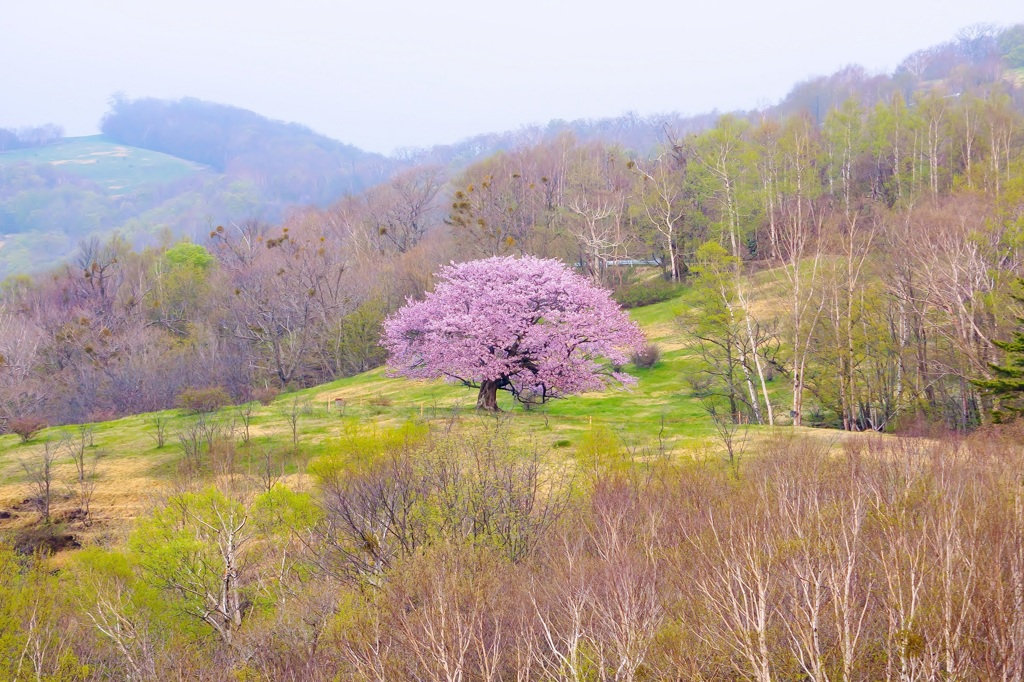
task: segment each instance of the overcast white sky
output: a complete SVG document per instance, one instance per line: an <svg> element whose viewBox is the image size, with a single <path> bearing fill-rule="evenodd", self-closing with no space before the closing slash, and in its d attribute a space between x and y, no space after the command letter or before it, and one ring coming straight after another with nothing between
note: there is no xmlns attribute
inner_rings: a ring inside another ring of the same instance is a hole
<svg viewBox="0 0 1024 682"><path fill-rule="evenodd" d="M127 0L4 0L0 30L0 127L58 122L72 135L94 134L112 93L167 98L190 96L243 107L273 118L300 122L329 136L374 151L453 142L473 134L512 129L549 120L667 112L697 113L713 109L749 108L778 101L796 82L856 62L873 71L893 69L909 52L951 39L958 29L983 21L1002 25L1024 22L1023 0L732 0L725 2L626 0L405 1Z"/></svg>

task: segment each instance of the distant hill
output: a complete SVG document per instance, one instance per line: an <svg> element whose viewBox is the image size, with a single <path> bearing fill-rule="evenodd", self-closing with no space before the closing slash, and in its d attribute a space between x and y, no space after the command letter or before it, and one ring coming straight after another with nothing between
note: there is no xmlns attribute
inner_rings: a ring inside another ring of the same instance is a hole
<svg viewBox="0 0 1024 682"><path fill-rule="evenodd" d="M521 146L529 146L564 135L570 135L580 142L599 141L643 153L670 139L679 139L712 126L721 114L717 111L690 116L686 116L673 112L645 116L629 113L620 116L594 119L554 120L543 126L525 126L517 130L476 135L452 144L435 146L423 149L401 149L397 155L405 163L445 165L456 169L500 151L506 151Z"/></svg>
<svg viewBox="0 0 1024 682"><path fill-rule="evenodd" d="M130 193L149 185L156 185L177 181L208 169L206 166L159 152L121 144L103 135L85 137L65 138L44 146L9 151L0 156L4 165L26 164L35 165L47 164L58 170L65 171L113 192Z"/></svg>
<svg viewBox="0 0 1024 682"><path fill-rule="evenodd" d="M962 29L953 40L911 53L892 73L871 73L859 65L849 65L829 75L814 76L794 85L790 92L764 111L729 112L744 117L756 118L764 114L778 117L804 112L820 123L828 112L852 97L869 107L898 93L909 102L915 94L938 86L954 94L994 84L1001 80L1024 85L1024 24L1003 28L987 25L978 25ZM722 112L715 111L686 116L675 112L641 116L634 113L596 119L554 120L543 126L525 126L519 130L476 135L453 144L401 151L399 155L406 162L440 164L460 167L493 153L552 139L559 135L570 134L582 142L595 140L643 153L670 140L676 140L713 126Z"/></svg>
<svg viewBox="0 0 1024 682"><path fill-rule="evenodd" d="M85 236L118 232L131 243L151 242L159 232L204 235L213 225L252 218L276 221L292 206L325 205L389 178L397 162L321 136L300 125L272 121L247 110L190 99L177 101L117 99L103 122L104 135L78 138L18 140L11 135L0 155L0 275L42 270L62 262Z"/></svg>
<svg viewBox="0 0 1024 682"><path fill-rule="evenodd" d="M280 202L315 204L328 203L347 193L354 193L387 179L395 163L380 154L369 153L319 134L299 124L274 121L240 108L188 98L172 102L150 98L131 100L116 97L102 123L102 134L118 143L161 152L202 164L236 179L251 181L257 185L261 194Z"/></svg>
<svg viewBox="0 0 1024 682"><path fill-rule="evenodd" d="M0 153L0 275L43 269L61 262L84 236L120 230L127 238L141 238L163 226L173 230L187 229L186 218L177 199L190 196L189 202L198 205L216 194L212 189L220 184L219 176L202 165L152 151L117 144L101 136L66 138L50 144Z"/></svg>

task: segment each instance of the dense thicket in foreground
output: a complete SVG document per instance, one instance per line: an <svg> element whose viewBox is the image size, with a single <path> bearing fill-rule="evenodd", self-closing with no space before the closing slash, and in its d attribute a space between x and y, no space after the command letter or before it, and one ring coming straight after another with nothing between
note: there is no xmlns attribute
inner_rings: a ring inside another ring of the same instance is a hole
<svg viewBox="0 0 1024 682"><path fill-rule="evenodd" d="M992 431L968 440L883 439L851 441L843 446L780 437L757 446L758 454L728 468L701 454L673 463L653 452L629 452L594 437L567 470L507 442L500 427L462 428L451 438L415 427L353 437L335 453L310 463L311 485L295 492L270 479L249 478L211 459L203 476L183 475L177 490L136 526L123 549L82 551L54 575L40 562L0 551L0 674L6 679L52 679L533 680L811 679L816 680L1015 680L1024 673L1024 517L1019 430Z"/></svg>

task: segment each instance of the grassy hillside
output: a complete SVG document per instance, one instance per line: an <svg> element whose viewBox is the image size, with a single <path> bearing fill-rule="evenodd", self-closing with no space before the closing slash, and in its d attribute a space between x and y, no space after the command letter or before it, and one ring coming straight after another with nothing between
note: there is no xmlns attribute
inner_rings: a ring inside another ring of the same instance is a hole
<svg viewBox="0 0 1024 682"><path fill-rule="evenodd" d="M205 166L158 152L119 144L101 135L67 138L55 144L0 153L0 166L25 163L37 165L46 164L83 178L113 193L128 194L149 185L169 183L183 179L203 170Z"/></svg>
<svg viewBox="0 0 1024 682"><path fill-rule="evenodd" d="M242 442L243 425L237 408L225 408L212 418L224 427L234 423L235 455L243 470L255 470L268 451L275 453L277 467L295 477L307 462L343 439L411 421L429 424L433 429L470 428L503 420L518 438L558 461L571 460L582 442L613 441L636 457L716 456L720 449L713 426L698 398L692 395L683 377L694 368L693 350L687 348L674 318L691 303L684 297L634 310L632 314L663 351L662 360L652 369L627 368L639 379L634 387L575 396L526 411L503 396L505 412L497 418L474 413L475 391L439 381L417 381L387 377L381 369L295 393L283 394L267 407L255 403L248 445ZM176 477L183 453L176 434L195 423L195 417L175 410L92 425L90 453L101 455L93 516L99 521L88 533L100 532L114 522L135 516ZM11 518L0 520L0 529L32 523L39 517L26 501L32 492L22 463L37 458L48 442L52 445L64 437L79 438L79 426L47 429L25 444L15 435L0 436L0 510L11 512ZM56 481L72 481L75 471L69 456L61 453ZM68 486L58 482L58 498L68 489L66 498L56 505L58 518L75 506ZM299 445L297 453L293 447L289 414L298 408ZM155 420L167 421L165 447L157 448ZM780 378L772 383L779 402L785 400L786 382ZM334 400L345 403L339 410Z"/></svg>
<svg viewBox="0 0 1024 682"><path fill-rule="evenodd" d="M275 222L295 206L325 205L387 179L396 168L393 161L317 134L300 126L266 119L250 111L192 100L174 102L140 100L133 102L121 101L103 122L104 135L66 139L48 145L0 153L0 276L45 270L66 260L82 238L94 235L105 237L116 232L133 244L152 244L154 234L170 231L174 236L204 234L214 225L254 218Z"/></svg>
<svg viewBox="0 0 1024 682"><path fill-rule="evenodd" d="M101 135L68 139L46 146L0 153L0 277L11 273L38 271L62 262L85 236L118 231L130 241L163 228L187 229L192 213L186 209L213 205L206 197L226 194L219 176L199 164L157 152L118 144Z"/></svg>

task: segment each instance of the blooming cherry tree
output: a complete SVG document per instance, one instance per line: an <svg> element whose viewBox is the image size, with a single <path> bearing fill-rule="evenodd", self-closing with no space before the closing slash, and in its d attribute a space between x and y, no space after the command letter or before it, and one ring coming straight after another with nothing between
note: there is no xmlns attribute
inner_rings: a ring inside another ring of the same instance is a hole
<svg viewBox="0 0 1024 682"><path fill-rule="evenodd" d="M444 377L479 389L477 408L497 411L497 390L507 390L525 404L601 388L612 382L631 383L634 377L608 369L603 361L610 361L612 366L625 364L629 353L645 343L641 330L611 298L608 291L594 286L557 260L529 258L496 257L447 266L438 273L439 284L422 301L410 302L385 321L383 344L389 352L390 374L422 379Z"/></svg>

